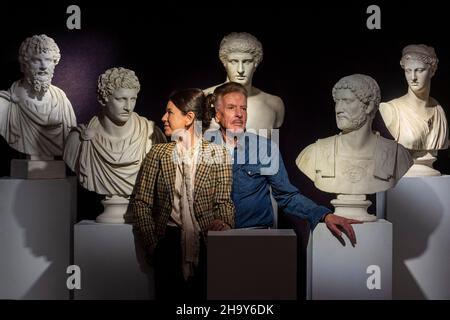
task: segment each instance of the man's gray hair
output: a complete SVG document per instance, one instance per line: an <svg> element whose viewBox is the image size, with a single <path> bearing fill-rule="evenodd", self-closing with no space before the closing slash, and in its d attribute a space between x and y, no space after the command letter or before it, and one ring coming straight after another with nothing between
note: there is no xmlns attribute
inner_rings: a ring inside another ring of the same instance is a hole
<svg viewBox="0 0 450 320"><path fill-rule="evenodd" d="M249 53L253 55L255 62L259 65L263 58L263 50L262 45L258 39L252 35L248 33L244 32L240 33L234 32L225 36L222 40L220 44L219 57L222 63L225 64L230 53L237 52Z"/></svg>

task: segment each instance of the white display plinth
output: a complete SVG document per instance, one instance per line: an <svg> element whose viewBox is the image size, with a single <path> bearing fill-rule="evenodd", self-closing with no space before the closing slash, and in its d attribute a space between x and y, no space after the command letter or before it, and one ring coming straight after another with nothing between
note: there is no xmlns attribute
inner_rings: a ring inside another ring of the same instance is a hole
<svg viewBox="0 0 450 320"><path fill-rule="evenodd" d="M208 231L207 260L207 298L214 300L258 300L265 299L276 300L280 299L287 300L297 299L297 239L293 230L271 229L234 229L226 231Z"/></svg>
<svg viewBox="0 0 450 320"><path fill-rule="evenodd" d="M358 242L354 248L344 234L345 247L333 236L324 223L318 223L312 234L308 246L307 279L307 297L312 300L337 299L392 299L392 224L382 219L375 222L369 222L353 225Z"/></svg>
<svg viewBox="0 0 450 320"><path fill-rule="evenodd" d="M72 228L76 215L76 177L71 177L63 179L28 180L5 178L0 178L0 299L70 299L70 292L65 284L68 276L66 269L71 264L72 250Z"/></svg>
<svg viewBox="0 0 450 320"><path fill-rule="evenodd" d="M74 260L81 270L81 290L75 290L75 299L154 299L154 292L153 269L144 262L144 254L139 241L134 237L132 224L104 224L85 220L76 224L74 228Z"/></svg>
<svg viewBox="0 0 450 320"><path fill-rule="evenodd" d="M387 191L384 200L382 193L377 197L385 201L386 219L393 223L393 299L450 299L450 175L431 177L405 177L400 180L396 187Z"/></svg>

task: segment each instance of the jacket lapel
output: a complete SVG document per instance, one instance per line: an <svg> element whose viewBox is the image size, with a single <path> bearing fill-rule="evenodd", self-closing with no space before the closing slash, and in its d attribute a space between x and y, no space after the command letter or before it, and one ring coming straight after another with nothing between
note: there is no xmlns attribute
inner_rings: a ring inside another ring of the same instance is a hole
<svg viewBox="0 0 450 320"><path fill-rule="evenodd" d="M202 145L201 150L198 161L199 161L198 165L196 169L194 187L194 201L195 201L197 193L205 184L205 183L209 178L208 176L211 168L210 159L211 155L210 154L210 148L208 148L208 143L206 140L202 140Z"/></svg>
<svg viewBox="0 0 450 320"><path fill-rule="evenodd" d="M176 170L176 166L173 157L173 153L175 142L168 144L164 155L161 159L162 174L165 182L168 187L170 196L169 197L171 205L173 205L174 193L175 182Z"/></svg>

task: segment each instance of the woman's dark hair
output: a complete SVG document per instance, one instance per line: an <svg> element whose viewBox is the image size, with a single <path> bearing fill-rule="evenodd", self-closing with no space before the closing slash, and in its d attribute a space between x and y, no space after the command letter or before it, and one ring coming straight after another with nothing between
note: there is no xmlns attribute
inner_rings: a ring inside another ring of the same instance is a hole
<svg viewBox="0 0 450 320"><path fill-rule="evenodd" d="M202 132L208 129L211 121L211 115L209 106L206 103L206 98L202 90L197 88L188 88L174 91L170 94L169 99L185 116L191 110L195 115L195 120L202 121Z"/></svg>

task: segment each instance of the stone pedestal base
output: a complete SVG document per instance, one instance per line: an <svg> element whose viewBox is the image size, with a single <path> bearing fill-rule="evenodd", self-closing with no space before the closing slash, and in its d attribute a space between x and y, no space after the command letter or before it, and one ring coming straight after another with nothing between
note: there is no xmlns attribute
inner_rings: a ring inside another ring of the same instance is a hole
<svg viewBox="0 0 450 320"><path fill-rule="evenodd" d="M433 164L436 160L436 156L437 151L428 152L426 151L418 151L412 154L414 159L414 163L404 176L406 177L425 176L441 176L441 173L433 168Z"/></svg>
<svg viewBox="0 0 450 320"><path fill-rule="evenodd" d="M111 197L106 197L102 200L102 204L104 207L104 212L96 218L96 222L100 223L121 224L131 222L131 216L128 212L129 199L118 196L113 196Z"/></svg>
<svg viewBox="0 0 450 320"><path fill-rule="evenodd" d="M371 201L367 200L365 195L341 195L343 194L337 196L337 199L332 200L331 203L335 208L335 214L346 218L353 219L360 221L367 222L372 222L377 220L376 216L368 214L367 209L372 203Z"/></svg>

